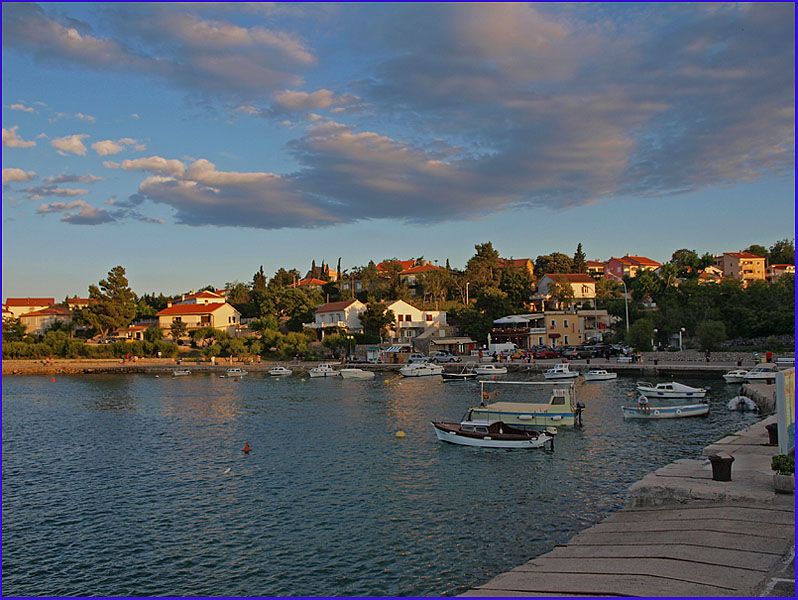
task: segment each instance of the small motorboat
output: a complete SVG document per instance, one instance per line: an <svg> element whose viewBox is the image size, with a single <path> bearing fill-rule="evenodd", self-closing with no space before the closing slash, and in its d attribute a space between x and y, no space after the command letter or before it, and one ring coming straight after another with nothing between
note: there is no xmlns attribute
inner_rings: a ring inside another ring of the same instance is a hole
<svg viewBox="0 0 798 600"><path fill-rule="evenodd" d="M228 368L225 372L226 377L242 377L248 373L248 372L240 368Z"/></svg>
<svg viewBox="0 0 798 600"><path fill-rule="evenodd" d="M659 383L655 385L648 382L637 382L637 391L649 397L658 398L704 398L707 393L707 389L688 386L677 382Z"/></svg>
<svg viewBox="0 0 798 600"><path fill-rule="evenodd" d="M546 380L569 379L574 379L580 375L579 371L570 371L569 364L559 363L544 372L544 377Z"/></svg>
<svg viewBox="0 0 798 600"><path fill-rule="evenodd" d="M289 369L284 366L279 365L272 368L268 372L270 376L285 376L292 375L293 371Z"/></svg>
<svg viewBox="0 0 798 600"><path fill-rule="evenodd" d="M187 369L174 369L172 373L173 377L187 376L191 375L191 371Z"/></svg>
<svg viewBox="0 0 798 600"><path fill-rule="evenodd" d="M745 396L737 396L729 400L727 404L727 409L743 412L754 412L759 410L757 404L751 399Z"/></svg>
<svg viewBox="0 0 798 600"><path fill-rule="evenodd" d="M426 362L409 364L402 367L399 371L402 376L407 377L416 377L442 375L444 371L444 367L437 364Z"/></svg>
<svg viewBox="0 0 798 600"><path fill-rule="evenodd" d="M617 373L613 372L609 372L603 369L591 369L584 374L585 381L605 381L617 379Z"/></svg>
<svg viewBox="0 0 798 600"><path fill-rule="evenodd" d="M728 383L743 383L748 372L747 370L741 369L737 369L728 372L723 375L723 379Z"/></svg>
<svg viewBox="0 0 798 600"><path fill-rule="evenodd" d="M344 368L339 371L340 376L345 379L359 379L363 380L376 378L374 372L358 368Z"/></svg>
<svg viewBox="0 0 798 600"><path fill-rule="evenodd" d="M309 374L311 378L328 377L333 377L338 375L338 371L334 370L332 366L326 363L322 363L316 367L310 369Z"/></svg>
<svg viewBox="0 0 798 600"><path fill-rule="evenodd" d="M477 379L478 374L473 366L464 366L462 370L458 372L443 372L441 375L444 381L465 381Z"/></svg>
<svg viewBox="0 0 798 600"><path fill-rule="evenodd" d="M700 416L706 416L709 412L710 408L708 403L703 403L684 405L650 405L646 402L642 403L638 401L638 405L634 407L621 406L624 419L663 419L682 418Z"/></svg>
<svg viewBox="0 0 798 600"><path fill-rule="evenodd" d="M758 382L771 383L775 382L776 375L779 371L778 367L772 363L764 363L756 366L745 374L744 379L747 382Z"/></svg>
<svg viewBox="0 0 798 600"><path fill-rule="evenodd" d="M539 448L549 443L552 450L554 437L552 433L545 431L522 430L508 425L500 421L493 422L483 421L465 421L458 423L440 422L432 422L437 438L442 441L454 444L487 448Z"/></svg>
<svg viewBox="0 0 798 600"><path fill-rule="evenodd" d="M507 367L490 363L486 364L477 366L474 370L477 375L481 376L500 375L507 374L508 370Z"/></svg>

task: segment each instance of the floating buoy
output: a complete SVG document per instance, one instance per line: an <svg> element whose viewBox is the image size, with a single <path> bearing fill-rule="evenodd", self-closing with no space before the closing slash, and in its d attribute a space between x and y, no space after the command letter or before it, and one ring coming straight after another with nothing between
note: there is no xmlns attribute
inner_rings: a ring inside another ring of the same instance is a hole
<svg viewBox="0 0 798 600"><path fill-rule="evenodd" d="M56 382L56 378L54 376L52 379L51 377L51 382L54 382L52 383Z"/></svg>
<svg viewBox="0 0 798 600"><path fill-rule="evenodd" d="M402 430L398 430L395 434L395 437L398 438L404 438L406 437L406 433Z"/></svg>
<svg viewBox="0 0 798 600"><path fill-rule="evenodd" d="M155 378L159 378L160 376L159 375L155 375Z"/></svg>
<svg viewBox="0 0 798 600"><path fill-rule="evenodd" d="M243 449L242 448L243 453L247 454L251 452L251 448L249 444L245 440L245 443Z"/></svg>
<svg viewBox="0 0 798 600"><path fill-rule="evenodd" d="M229 474L231 472L231 468L229 467L222 473L225 474Z"/></svg>

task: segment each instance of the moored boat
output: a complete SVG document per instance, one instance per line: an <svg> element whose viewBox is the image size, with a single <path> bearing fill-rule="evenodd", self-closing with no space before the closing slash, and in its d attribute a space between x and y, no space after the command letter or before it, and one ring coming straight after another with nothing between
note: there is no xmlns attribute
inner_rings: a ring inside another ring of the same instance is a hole
<svg viewBox="0 0 798 600"><path fill-rule="evenodd" d="M481 376L488 375L496 375L507 374L508 370L506 366L501 366L490 363L486 364L477 366L474 370L476 374Z"/></svg>
<svg viewBox="0 0 798 600"><path fill-rule="evenodd" d="M472 365L466 365L458 372L443 372L441 375L444 381L465 381L477 379L477 373Z"/></svg>
<svg viewBox="0 0 798 600"><path fill-rule="evenodd" d="M339 371L340 376L345 379L375 379L375 373L373 372L358 368L344 368Z"/></svg>
<svg viewBox="0 0 798 600"><path fill-rule="evenodd" d="M186 376L187 376L191 375L191 371L187 369L174 369L172 373L173 377Z"/></svg>
<svg viewBox="0 0 798 600"><path fill-rule="evenodd" d="M655 406L649 405L633 407L621 406L624 419L666 419L691 417L708 415L710 408L708 403L699 403L698 404L663 406Z"/></svg>
<svg viewBox="0 0 798 600"><path fill-rule="evenodd" d="M323 363L310 369L309 374L311 378L328 377L333 377L338 375L338 371L334 370L330 364L326 363Z"/></svg>
<svg viewBox="0 0 798 600"><path fill-rule="evenodd" d="M704 398L707 393L707 389L703 388L697 388L689 386L676 382L659 383L655 385L648 382L637 382L637 391L649 397L656 398Z"/></svg>
<svg viewBox="0 0 798 600"><path fill-rule="evenodd" d="M240 368L228 368L225 372L226 377L241 377L248 374L248 372Z"/></svg>
<svg viewBox="0 0 798 600"><path fill-rule="evenodd" d="M440 365L427 362L408 364L402 367L399 371L402 376L407 377L417 377L441 375L444 371L444 367Z"/></svg>
<svg viewBox="0 0 798 600"><path fill-rule="evenodd" d="M776 375L779 371L777 365L770 363L764 363L756 366L745 374L744 379L747 382L761 382L770 383L775 382Z"/></svg>
<svg viewBox="0 0 798 600"><path fill-rule="evenodd" d="M748 372L747 370L741 369L737 369L728 372L723 375L723 379L728 383L743 383Z"/></svg>
<svg viewBox="0 0 798 600"><path fill-rule="evenodd" d="M567 363L559 363L544 372L544 378L547 380L570 379L574 379L580 375L579 371L572 371Z"/></svg>
<svg viewBox="0 0 798 600"><path fill-rule="evenodd" d="M585 381L604 381L617 379L617 373L613 372L609 372L603 369L591 369L584 374Z"/></svg>
<svg viewBox="0 0 798 600"><path fill-rule="evenodd" d="M480 405L470 408L464 420L473 421L478 420L491 422L498 421L523 429L538 428L542 426L573 426L581 423L581 416L585 405L576 401L574 382L538 382L484 381L480 380ZM551 388L548 400L544 402L533 397L534 392L545 386Z"/></svg>
<svg viewBox="0 0 798 600"><path fill-rule="evenodd" d="M292 374L293 372L292 370L280 365L273 367L269 370L269 376L287 376Z"/></svg>
<svg viewBox="0 0 798 600"><path fill-rule="evenodd" d="M454 444L486 448L540 448L548 443L553 450L553 435L547 432L524 430L510 426L500 421L493 422L481 421L465 421L457 423L437 421L432 423L438 440Z"/></svg>

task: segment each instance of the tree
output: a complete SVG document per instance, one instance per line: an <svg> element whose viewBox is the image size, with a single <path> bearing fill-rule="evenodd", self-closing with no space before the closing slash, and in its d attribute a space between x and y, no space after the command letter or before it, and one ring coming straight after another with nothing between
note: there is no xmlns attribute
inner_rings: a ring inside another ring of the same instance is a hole
<svg viewBox="0 0 798 600"><path fill-rule="evenodd" d="M112 330L128 326L136 315L136 296L129 286L125 273L125 269L121 266L116 266L108 272L108 277L99 282L99 286L93 284L89 288L89 297L91 301L84 311L86 322L102 336L106 336Z"/></svg>
<svg viewBox="0 0 798 600"><path fill-rule="evenodd" d="M676 273L678 277L697 277L701 266L701 260L696 251L687 249L679 249L673 253L670 261L676 268Z"/></svg>
<svg viewBox="0 0 798 600"><path fill-rule="evenodd" d="M475 294L482 288L494 287L498 287L500 282L500 274L501 262L499 254L493 247L491 241L475 245L476 254L470 258L466 265L465 272L465 276Z"/></svg>
<svg viewBox="0 0 798 600"><path fill-rule="evenodd" d="M641 351L652 351L652 341L654 334L654 324L649 318L643 318L637 320L631 325L627 342L634 348Z"/></svg>
<svg viewBox="0 0 798 600"><path fill-rule="evenodd" d="M210 326L199 328L191 332L191 338L196 345L201 348L211 344L218 340L221 336L222 332Z"/></svg>
<svg viewBox="0 0 798 600"><path fill-rule="evenodd" d="M267 278L261 265L259 269L253 276L252 287L251 285L253 291L265 291L267 284Z"/></svg>
<svg viewBox="0 0 798 600"><path fill-rule="evenodd" d="M586 255L583 251L582 244L578 243L572 262L572 273L587 273Z"/></svg>
<svg viewBox="0 0 798 600"><path fill-rule="evenodd" d="M787 239L777 241L772 247L771 245L768 256L768 262L770 265L777 264L795 264L795 254L794 241Z"/></svg>
<svg viewBox="0 0 798 600"><path fill-rule="evenodd" d="M532 294L532 281L528 271L526 269L513 266L509 266L501 270L499 289L506 294L507 299L511 312L524 312Z"/></svg>
<svg viewBox="0 0 798 600"><path fill-rule="evenodd" d="M696 331L701 349L707 351L714 351L719 349L721 344L727 339L726 330L724 323L720 321L708 320L698 324Z"/></svg>
<svg viewBox="0 0 798 600"><path fill-rule="evenodd" d="M11 319L3 319L2 324L2 338L3 342L21 341L25 335L25 327L18 318L13 318Z"/></svg>
<svg viewBox="0 0 798 600"><path fill-rule="evenodd" d="M387 305L381 302L370 302L366 310L360 316L360 321L363 328L364 334L369 335L382 337L384 332L388 325L394 323L395 317L393 311L387 309Z"/></svg>
<svg viewBox="0 0 798 600"><path fill-rule="evenodd" d="M337 275L336 279L337 281L341 281L343 277L343 274L341 266L341 257L339 257L337 262L337 266L336 269Z"/></svg>
<svg viewBox="0 0 798 600"><path fill-rule="evenodd" d="M276 272L268 284L268 288L281 287L288 287L300 279L300 273L295 269L287 270L281 267Z"/></svg>
<svg viewBox="0 0 798 600"><path fill-rule="evenodd" d="M570 304L574 299L575 294L572 285L567 281L562 281L554 279L548 288L549 300L557 307Z"/></svg>
<svg viewBox="0 0 798 600"><path fill-rule="evenodd" d="M479 312L485 316L491 324L494 320L507 315L513 312L513 307L508 297L508 294L496 287L490 287L482 290L477 297L475 307Z"/></svg>
<svg viewBox="0 0 798 600"><path fill-rule="evenodd" d="M171 338L175 341L179 340L186 335L187 329L186 322L176 320L171 323L170 328L170 332Z"/></svg>
<svg viewBox="0 0 798 600"><path fill-rule="evenodd" d="M163 331L157 325L153 325L146 330L143 335L145 341L150 342L154 342L158 341L163 340Z"/></svg>
<svg viewBox="0 0 798 600"><path fill-rule="evenodd" d="M745 251L756 255L762 257L766 258L769 256L769 252L767 248L761 245L757 244L753 244L746 248Z"/></svg>
<svg viewBox="0 0 798 600"><path fill-rule="evenodd" d="M536 257L534 272L541 277L546 274L561 273L572 273L574 267L572 258L562 253L557 252L550 254Z"/></svg>

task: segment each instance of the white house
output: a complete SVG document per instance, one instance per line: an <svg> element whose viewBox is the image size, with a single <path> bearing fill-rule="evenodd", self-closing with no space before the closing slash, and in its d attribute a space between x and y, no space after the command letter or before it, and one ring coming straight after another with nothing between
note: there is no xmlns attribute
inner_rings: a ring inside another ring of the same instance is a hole
<svg viewBox="0 0 798 600"><path fill-rule="evenodd" d="M360 316L366 309L366 305L356 299L323 304L318 307L315 312L315 319L313 323L304 324L305 327L324 331L325 328L340 328L352 332L358 332L362 331L362 326L360 320Z"/></svg>
<svg viewBox="0 0 798 600"><path fill-rule="evenodd" d="M234 335L240 323L240 312L231 305L225 302L205 303L188 302L171 305L157 313L159 327L168 335L173 322L178 321L184 322L189 330L205 327L212 327Z"/></svg>
<svg viewBox="0 0 798 600"><path fill-rule="evenodd" d="M26 333L33 334L43 333L50 326L58 322L68 324L72 324L72 313L69 309L57 306L51 306L24 314L19 317L20 322L25 328Z"/></svg>
<svg viewBox="0 0 798 600"><path fill-rule="evenodd" d="M586 274L566 274L556 273L554 274L546 274L538 281L537 288L537 293L534 297L535 301L539 302L541 311L544 307L544 301L547 305L552 297L550 288L556 283L562 285L570 286L573 293L573 300L566 302L556 302L554 308L573 303L580 304L585 300L592 300L596 298L596 282L594 278Z"/></svg>
<svg viewBox="0 0 798 600"><path fill-rule="evenodd" d="M429 311L421 310L402 300L397 300L387 306L387 309L392 311L395 317L394 323L389 327L388 334L390 338L398 340L409 340L423 333L430 328L438 328L447 326L445 311Z"/></svg>
<svg viewBox="0 0 798 600"><path fill-rule="evenodd" d="M55 305L55 298L14 298L8 297L5 305L6 310L12 314L14 318L18 318L25 314L41 310L49 307Z"/></svg>
<svg viewBox="0 0 798 600"><path fill-rule="evenodd" d="M226 302L226 298L224 294L208 291L202 291L202 292L187 294L183 294L179 304L201 304L205 305L210 304L222 303Z"/></svg>

